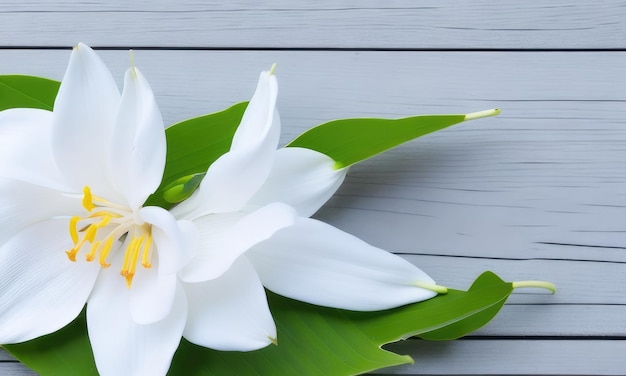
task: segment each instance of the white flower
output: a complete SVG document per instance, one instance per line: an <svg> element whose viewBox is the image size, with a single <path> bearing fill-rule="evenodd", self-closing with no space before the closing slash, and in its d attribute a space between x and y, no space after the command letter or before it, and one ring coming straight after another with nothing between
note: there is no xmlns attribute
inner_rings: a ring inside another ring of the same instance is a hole
<svg viewBox="0 0 626 376"><path fill-rule="evenodd" d="M165 163L166 145L162 119L148 83L134 66L127 72L121 97L108 69L92 50L80 43L74 50L52 112L33 109L13 109L0 112L0 343L7 344L29 340L58 330L73 320L87 303L87 327L98 370L103 375L165 375L182 335L195 344L220 350L253 350L276 341L276 329L266 299L264 286L284 296L320 305L357 310L380 310L433 297L437 288L431 278L408 262L309 217L336 191L347 171L333 169L334 162L325 155L306 149L292 148L276 150L280 129L275 108L277 85L274 75L264 72L232 142L231 150L211 165L197 192L172 211L142 205L160 184Z"/></svg>
<svg viewBox="0 0 626 376"><path fill-rule="evenodd" d="M56 331L74 319L87 303L88 330L99 372L105 375L142 374L165 374L180 340L187 317L186 299L175 274L192 255L183 252L195 248L186 243L193 240L193 225L177 220L167 211L157 207L141 207L147 198L160 184L165 163L166 145L163 123L151 89L142 74L134 67L127 71L122 95L104 64L89 47L79 44L73 52L52 112L34 109L12 109L0 112L0 343L5 344L22 342Z"/></svg>
<svg viewBox="0 0 626 376"><path fill-rule="evenodd" d="M277 148L280 130L279 117L275 109L278 82L272 72L262 72L256 91L247 108L236 132L230 149L210 166L197 191L172 211L176 217L192 221L198 229L199 249L195 256L178 274L189 301L190 316L195 318L186 325L184 337L196 344L222 350L249 350L259 348L275 341L276 331L267 303L263 286L283 296L319 305L354 310L381 310L427 299L445 290L419 269L404 259L370 245L327 224L308 218L333 194L343 181L347 168L336 170L334 161L324 154L305 148ZM212 305L213 315L201 315ZM207 289L212 289L213 294L206 294Z"/></svg>

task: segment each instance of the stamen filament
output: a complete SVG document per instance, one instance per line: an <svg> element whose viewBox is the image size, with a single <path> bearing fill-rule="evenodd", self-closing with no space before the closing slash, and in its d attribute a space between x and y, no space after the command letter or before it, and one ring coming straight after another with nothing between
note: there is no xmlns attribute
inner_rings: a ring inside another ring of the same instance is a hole
<svg viewBox="0 0 626 376"><path fill-rule="evenodd" d="M105 210L97 210L98 208L92 211L92 212L87 218L105 217L106 216L113 218L122 218L123 216L124 215L113 211Z"/></svg>
<svg viewBox="0 0 626 376"><path fill-rule="evenodd" d="M96 237L98 227L94 224L93 224L88 227L85 235L85 239L91 243L95 240L95 235Z"/></svg>
<svg viewBox="0 0 626 376"><path fill-rule="evenodd" d="M108 209L118 209L128 213L129 209L129 208L111 202L103 198L96 196L92 196L92 200L100 206L105 207Z"/></svg>
<svg viewBox="0 0 626 376"><path fill-rule="evenodd" d="M112 247L113 241L114 240L113 236L109 236L106 241L100 254L99 261L100 265L104 268L108 268L111 264L107 264L106 260L110 251Z"/></svg>

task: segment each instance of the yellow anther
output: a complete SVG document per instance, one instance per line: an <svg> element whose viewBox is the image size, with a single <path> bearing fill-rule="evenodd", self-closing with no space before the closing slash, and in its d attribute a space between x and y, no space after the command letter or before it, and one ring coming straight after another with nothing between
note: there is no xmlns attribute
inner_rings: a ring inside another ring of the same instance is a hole
<svg viewBox="0 0 626 376"><path fill-rule="evenodd" d="M137 242L135 247L132 250L131 261L129 273L131 275L131 279L129 284L128 282L127 284L129 289L130 288L130 284L131 282L132 284L132 276L134 276L136 270L137 264L139 257L139 252L142 241L143 243L143 238L140 238Z"/></svg>
<svg viewBox="0 0 626 376"><path fill-rule="evenodd" d="M69 232L75 247L66 252L69 259L75 263L78 254L86 243L91 243L89 250L85 256L87 262L93 262L98 256L100 265L105 269L112 265L106 262L113 247L113 243L119 240L124 235L128 236L128 241L120 274L125 278L127 287L131 288L136 269L139 261L144 268L151 268L152 246L151 226L143 222L138 222L136 214L128 207L110 202L100 197L92 195L90 188L85 186L83 192L82 205L89 213L85 216L74 216L69 221Z"/></svg>
<svg viewBox="0 0 626 376"><path fill-rule="evenodd" d="M126 250L123 265L120 274L126 278L127 287L130 289L135 272L139 256L139 252L142 244L144 240L143 236L141 237L133 237L130 242Z"/></svg>
<svg viewBox="0 0 626 376"><path fill-rule="evenodd" d="M88 230L87 228L87 233L71 250L65 252L70 260L71 261L75 262L76 260L76 255L87 241L92 242L94 237L96 236L96 232L94 227L93 226L89 226Z"/></svg>
<svg viewBox="0 0 626 376"><path fill-rule="evenodd" d="M152 236L148 235L143 247L142 256L142 265L144 268L148 268L148 269L152 267L152 265L150 261L151 259L151 254Z"/></svg>
<svg viewBox="0 0 626 376"><path fill-rule="evenodd" d="M94 260L98 249L101 243L101 241L95 241L92 245L90 251L86 256L86 261L90 262Z"/></svg>
<svg viewBox="0 0 626 376"><path fill-rule="evenodd" d="M66 253L70 261L75 262L76 260L76 255L78 251L78 249L74 248L72 250L68 251L66 251Z"/></svg>
<svg viewBox="0 0 626 376"><path fill-rule="evenodd" d="M114 240L112 236L109 236L106 241L101 251L99 259L99 262L102 267L107 268L111 265L106 262L107 257L112 247L112 245Z"/></svg>
<svg viewBox="0 0 626 376"><path fill-rule="evenodd" d="M83 207L89 212L94 209L94 207L92 195L89 187L85 185L83 192L84 192L84 196L82 202Z"/></svg>
<svg viewBox="0 0 626 376"><path fill-rule="evenodd" d="M121 272L120 274L124 276L127 274L130 263L130 254L129 250L134 246L137 240L134 236L130 241L128 246L125 252L124 259Z"/></svg>
<svg viewBox="0 0 626 376"><path fill-rule="evenodd" d="M134 277L134 273L128 273L124 275L124 276L126 280L126 284L128 289L130 289L132 286L132 282Z"/></svg>
<svg viewBox="0 0 626 376"><path fill-rule="evenodd" d="M77 225L80 219L81 218L77 216L73 216L70 220L69 225L69 230L72 240L75 246L78 242L79 238L78 239L78 234Z"/></svg>

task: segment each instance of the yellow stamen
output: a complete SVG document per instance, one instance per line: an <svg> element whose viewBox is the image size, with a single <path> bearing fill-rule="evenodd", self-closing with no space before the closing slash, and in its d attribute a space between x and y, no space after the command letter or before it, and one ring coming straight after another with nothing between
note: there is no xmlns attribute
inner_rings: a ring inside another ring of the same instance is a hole
<svg viewBox="0 0 626 376"><path fill-rule="evenodd" d="M137 238L133 237L130 241L125 252L124 259L121 272L120 274L125 277L128 272L129 267L130 263L131 252L129 251L133 248L134 248L136 241L137 243Z"/></svg>
<svg viewBox="0 0 626 376"><path fill-rule="evenodd" d="M80 249L88 240L87 236L85 236L70 251L66 251L68 258L73 262L77 261L76 260L76 255Z"/></svg>
<svg viewBox="0 0 626 376"><path fill-rule="evenodd" d="M88 211L90 211L94 209L94 207L92 195L89 187L85 186L83 192L84 190L84 196L82 202L83 207Z"/></svg>
<svg viewBox="0 0 626 376"><path fill-rule="evenodd" d="M70 233L72 240L75 246L77 244L79 239L78 236L77 224L81 217L75 216L70 219L69 228Z"/></svg>
<svg viewBox="0 0 626 376"><path fill-rule="evenodd" d="M90 251L86 256L86 261L90 262L94 260L98 249L101 243L101 241L95 241L92 245Z"/></svg>
<svg viewBox="0 0 626 376"><path fill-rule="evenodd" d="M75 247L66 252L69 259L74 262L78 253L86 243L91 243L89 250L85 256L87 262L93 262L99 254L99 263L105 269L112 265L106 262L113 247L113 243L118 240L125 234L130 237L125 251L123 263L120 273L126 280L126 285L130 290L140 257L142 266L146 268L151 268L152 242L151 226L142 222L138 223L135 215L132 210L127 207L110 202L100 197L92 195L90 188L85 185L82 206L88 211L88 215L83 217L77 216L72 217L69 222L69 232ZM102 228L107 233L102 236L97 236Z"/></svg>
<svg viewBox="0 0 626 376"><path fill-rule="evenodd" d="M96 224L93 224L88 227L83 240L87 240L88 242L92 243L94 240L97 233L98 227ZM84 241L82 242L84 245Z"/></svg>
<svg viewBox="0 0 626 376"><path fill-rule="evenodd" d="M144 240L143 236L141 237L133 237L130 242L129 246L127 247L121 273L120 274L126 278L126 283L128 288L131 288L133 278L135 274L139 253L140 247Z"/></svg>
<svg viewBox="0 0 626 376"><path fill-rule="evenodd" d="M152 267L152 265L150 261L151 259L151 252L152 239L151 235L148 235L143 247L142 254L142 265L143 267L148 269Z"/></svg>
<svg viewBox="0 0 626 376"><path fill-rule="evenodd" d="M112 246L114 240L112 236L109 236L106 241L100 254L99 261L100 265L104 268L107 268L111 265L106 262L107 258Z"/></svg>
<svg viewBox="0 0 626 376"><path fill-rule="evenodd" d="M117 213L116 213L109 211L99 211L88 214L90 215L86 218L106 217L115 218L122 218L123 216Z"/></svg>

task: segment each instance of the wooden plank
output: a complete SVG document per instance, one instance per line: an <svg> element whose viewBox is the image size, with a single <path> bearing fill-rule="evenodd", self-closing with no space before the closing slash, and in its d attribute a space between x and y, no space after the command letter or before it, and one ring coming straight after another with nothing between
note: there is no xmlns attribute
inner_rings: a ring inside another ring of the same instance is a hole
<svg viewBox="0 0 626 376"><path fill-rule="evenodd" d="M624 48L625 19L626 11L619 0L580 2L571 0L487 1L424 1L398 0L387 2L355 0L306 2L274 1L267 2L233 1L220 4L183 0L172 3L143 0L132 2L98 0L78 3L67 0L51 2L41 0L35 1L6 0L0 12L0 46L70 46L81 40L93 45L108 46L155 46L229 48L386 48L399 49L532 48Z"/></svg>
<svg viewBox="0 0 626 376"><path fill-rule="evenodd" d="M387 346L394 351L410 355L415 361L415 365L407 365L379 371L376 374L397 375L449 375L453 374L472 375L528 375L532 374L551 375L623 375L626 368L626 358L622 355L626 349L626 340L525 340L461 340L453 342L431 342L410 340Z"/></svg>
<svg viewBox="0 0 626 376"><path fill-rule="evenodd" d="M36 376L36 373L28 369L22 365L16 362L0 362L0 373L4 376ZM0 349L0 356L4 356L4 351Z"/></svg>

